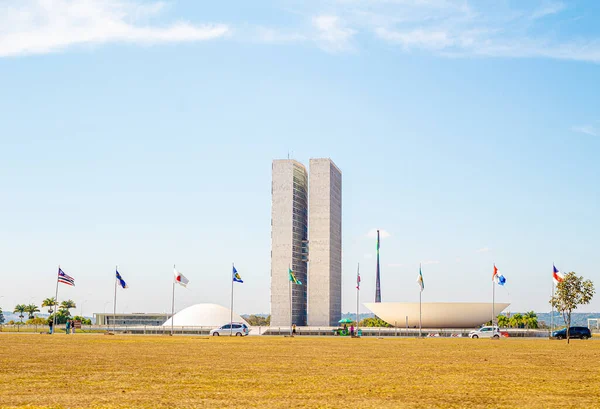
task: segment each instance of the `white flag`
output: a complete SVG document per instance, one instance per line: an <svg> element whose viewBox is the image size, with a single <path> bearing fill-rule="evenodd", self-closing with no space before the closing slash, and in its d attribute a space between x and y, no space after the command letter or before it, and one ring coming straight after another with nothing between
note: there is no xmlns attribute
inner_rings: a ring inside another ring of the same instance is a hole
<svg viewBox="0 0 600 409"><path fill-rule="evenodd" d="M181 285L185 287L186 287L189 282L189 280L182 274L175 269L174 270L175 281Z"/></svg>

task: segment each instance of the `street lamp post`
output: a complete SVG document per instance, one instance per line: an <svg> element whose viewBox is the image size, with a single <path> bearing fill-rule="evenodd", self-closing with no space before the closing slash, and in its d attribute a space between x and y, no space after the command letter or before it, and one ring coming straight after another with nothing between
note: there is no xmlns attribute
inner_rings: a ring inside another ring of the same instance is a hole
<svg viewBox="0 0 600 409"><path fill-rule="evenodd" d="M105 320L105 317L104 315L106 310L106 306L110 304L112 302L108 301L104 303L103 314L103 320ZM105 325L105 321L104 322L100 325ZM98 323L95 324L98 325Z"/></svg>
<svg viewBox="0 0 600 409"><path fill-rule="evenodd" d="M81 303L80 308L80 315L83 319L83 308L84 304L89 300L85 300Z"/></svg>

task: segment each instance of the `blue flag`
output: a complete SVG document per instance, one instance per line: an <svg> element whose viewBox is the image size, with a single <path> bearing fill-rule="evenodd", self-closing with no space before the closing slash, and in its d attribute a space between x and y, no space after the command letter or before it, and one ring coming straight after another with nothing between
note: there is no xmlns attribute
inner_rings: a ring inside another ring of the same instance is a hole
<svg viewBox="0 0 600 409"><path fill-rule="evenodd" d="M122 278L117 269L116 271L116 278L123 289L128 288L127 284L126 283Z"/></svg>
<svg viewBox="0 0 600 409"><path fill-rule="evenodd" d="M237 271L235 267L233 267L233 281L236 282L243 283L243 281Z"/></svg>

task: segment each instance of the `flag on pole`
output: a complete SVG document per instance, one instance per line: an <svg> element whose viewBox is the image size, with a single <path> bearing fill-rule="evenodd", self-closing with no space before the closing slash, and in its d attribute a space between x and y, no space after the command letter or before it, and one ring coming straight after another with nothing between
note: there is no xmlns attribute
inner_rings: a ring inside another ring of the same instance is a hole
<svg viewBox="0 0 600 409"><path fill-rule="evenodd" d="M237 271L235 267L233 267L233 281L236 282L243 283L243 281Z"/></svg>
<svg viewBox="0 0 600 409"><path fill-rule="evenodd" d="M175 282L176 282L185 287L186 287L189 282L189 280L182 274L175 269L174 270L174 274Z"/></svg>
<svg viewBox="0 0 600 409"><path fill-rule="evenodd" d="M122 278L117 269L116 272L116 278L120 286L124 289L128 288L128 286L124 280Z"/></svg>
<svg viewBox="0 0 600 409"><path fill-rule="evenodd" d="M360 290L360 286L361 280L360 273L358 270L357 275L357 287L356 285L357 290Z"/></svg>
<svg viewBox="0 0 600 409"><path fill-rule="evenodd" d="M553 264L553 280L556 285L557 285L561 282L564 281L564 276Z"/></svg>
<svg viewBox="0 0 600 409"><path fill-rule="evenodd" d="M497 280L495 280L497 284L503 286L505 285L506 281L505 277L501 274L497 274L496 279Z"/></svg>
<svg viewBox="0 0 600 409"><path fill-rule="evenodd" d="M420 267L419 271L419 275L417 281L420 287L420 288L421 293L424 289L424 281L423 279L421 267Z"/></svg>
<svg viewBox="0 0 600 409"><path fill-rule="evenodd" d="M499 285L504 286L506 282L506 281L505 277L501 274L498 273L498 268L497 268L494 263L493 283L494 282Z"/></svg>
<svg viewBox="0 0 600 409"><path fill-rule="evenodd" d="M63 270L59 268L58 277L58 282L61 283L66 284L71 286L75 286L74 282L74 278L68 275L62 271Z"/></svg>
<svg viewBox="0 0 600 409"><path fill-rule="evenodd" d="M294 274L292 269L290 268L288 269L289 277L290 280L293 284L302 285L302 282L297 279Z"/></svg>

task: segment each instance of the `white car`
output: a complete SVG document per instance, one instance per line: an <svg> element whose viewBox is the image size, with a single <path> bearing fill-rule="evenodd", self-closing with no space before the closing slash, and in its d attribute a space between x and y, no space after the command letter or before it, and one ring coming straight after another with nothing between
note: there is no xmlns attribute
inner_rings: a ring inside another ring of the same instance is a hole
<svg viewBox="0 0 600 409"><path fill-rule="evenodd" d="M214 336L218 336L223 335L228 336L232 335L239 336L249 335L249 330L248 326L244 323L232 323L230 324L225 324L218 328L214 329L210 331L210 335Z"/></svg>
<svg viewBox="0 0 600 409"><path fill-rule="evenodd" d="M499 339L501 335L500 332L499 328L496 326L485 326L470 332L469 335L470 338L490 338Z"/></svg>

